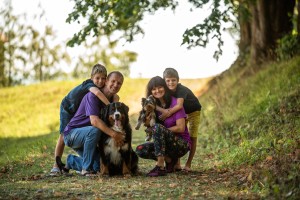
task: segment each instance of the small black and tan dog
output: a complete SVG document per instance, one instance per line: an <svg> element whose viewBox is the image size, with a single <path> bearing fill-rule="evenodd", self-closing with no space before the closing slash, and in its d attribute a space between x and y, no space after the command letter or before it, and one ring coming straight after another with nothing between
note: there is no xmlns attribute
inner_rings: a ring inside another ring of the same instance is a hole
<svg viewBox="0 0 300 200"><path fill-rule="evenodd" d="M155 125L156 119L155 109L156 107L156 102L155 98L151 95L150 95L146 98L142 98L141 105L142 103L142 110L140 111L137 124L135 128L137 130L139 129L142 123L143 123L145 127L151 127ZM152 137L153 136L149 133L145 133L147 134L145 139L146 141L150 141Z"/></svg>
<svg viewBox="0 0 300 200"><path fill-rule="evenodd" d="M120 133L120 134L124 134L125 138L124 144L120 147L116 145L114 140L106 134L102 134L99 144L100 156L100 161L101 175L127 175L136 174L138 169L138 157L133 150L131 145L132 141L132 130L129 122L129 118L128 114L129 108L123 103L119 102L115 102L108 105L102 110L100 118L105 122L107 126Z"/></svg>

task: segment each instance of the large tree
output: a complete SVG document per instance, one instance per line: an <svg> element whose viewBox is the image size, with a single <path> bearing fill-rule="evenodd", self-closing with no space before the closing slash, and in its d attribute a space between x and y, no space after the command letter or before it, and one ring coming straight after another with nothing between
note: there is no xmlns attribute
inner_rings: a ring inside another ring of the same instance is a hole
<svg viewBox="0 0 300 200"><path fill-rule="evenodd" d="M297 0L199 0L188 0L191 4L191 9L196 12L201 12L201 8L206 4L210 5L211 11L210 15L201 23L197 24L193 27L187 29L183 34L183 43L189 48L196 46L201 46L205 47L210 40L215 39L219 42L215 52L214 56L217 60L222 53L223 41L221 35L222 31L228 23L240 33L239 49L241 58L246 58L250 56L250 61L256 65L266 60L275 58L274 50L277 44L277 40L290 33L293 29L294 9ZM183 1L169 0L92 0L73 0L75 3L73 11L69 15L67 22L86 22L82 29L69 41L68 45L73 46L84 41L88 35L98 36L101 35L110 35L116 32L128 41L134 40L134 36L141 33L144 34L143 30L139 23L146 14L153 13L162 8L164 9L169 8L176 10L177 5Z"/></svg>

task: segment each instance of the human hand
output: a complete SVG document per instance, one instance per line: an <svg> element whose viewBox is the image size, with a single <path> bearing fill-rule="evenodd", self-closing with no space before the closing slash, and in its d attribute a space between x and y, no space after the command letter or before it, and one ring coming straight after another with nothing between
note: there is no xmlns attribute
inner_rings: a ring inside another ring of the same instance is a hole
<svg viewBox="0 0 300 200"><path fill-rule="evenodd" d="M116 146L120 146L119 147L123 145L125 140L125 133L113 131L114 133L112 137L114 139Z"/></svg>
<svg viewBox="0 0 300 200"><path fill-rule="evenodd" d="M169 110L168 109L164 109L163 108L162 113L159 117L159 119L163 121L167 118L171 116L171 114Z"/></svg>

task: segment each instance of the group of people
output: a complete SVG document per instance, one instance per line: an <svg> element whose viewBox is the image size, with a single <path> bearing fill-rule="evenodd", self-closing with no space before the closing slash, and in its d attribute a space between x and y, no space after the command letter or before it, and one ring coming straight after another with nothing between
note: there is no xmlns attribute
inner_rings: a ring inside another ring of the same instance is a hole
<svg viewBox="0 0 300 200"><path fill-rule="evenodd" d="M146 159L151 159L156 161L155 167L146 174L149 176L163 176L171 172L183 170L190 171L193 158L196 150L198 130L200 123L200 117L201 105L198 99L190 89L179 83L179 76L177 71L172 68L166 68L163 74L163 78L159 76L152 77L147 85L146 92L146 96L152 95L156 100L157 104L156 109L157 121L154 126L150 127L145 130L153 135L153 140L137 146L136 152L139 157ZM105 67L101 64L97 64L92 68L91 78L85 81L80 85L71 90L68 94L62 101L60 109L60 135L57 142L55 150L55 157L62 157L65 145L70 147L77 152L78 155L69 154L66 161L65 170L73 169L84 176L94 176L96 172L100 172L100 156L97 146L102 134L106 134L112 137L118 145L122 145L124 141L124 137L108 127L99 117L101 109L111 102L119 101L119 97L117 94L121 88L124 80L122 73L115 71L108 74ZM55 163L49 174L54 175L61 172L55 161ZM180 158L186 154L189 152L188 158L183 168L181 168Z"/></svg>

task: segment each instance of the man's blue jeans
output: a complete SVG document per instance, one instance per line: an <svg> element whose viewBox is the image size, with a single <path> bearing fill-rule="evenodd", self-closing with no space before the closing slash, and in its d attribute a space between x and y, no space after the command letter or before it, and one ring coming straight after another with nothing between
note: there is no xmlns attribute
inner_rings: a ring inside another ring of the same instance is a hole
<svg viewBox="0 0 300 200"><path fill-rule="evenodd" d="M100 169L100 160L99 151L97 147L97 145L100 139L102 132L97 128L93 126L85 126L87 127L76 128L71 130L68 134L64 136L64 140L65 144L73 149L77 152L80 157L69 155L67 159L67 164L66 164L68 168L76 170L81 171L82 169L88 171L99 171Z"/></svg>

